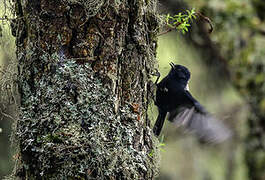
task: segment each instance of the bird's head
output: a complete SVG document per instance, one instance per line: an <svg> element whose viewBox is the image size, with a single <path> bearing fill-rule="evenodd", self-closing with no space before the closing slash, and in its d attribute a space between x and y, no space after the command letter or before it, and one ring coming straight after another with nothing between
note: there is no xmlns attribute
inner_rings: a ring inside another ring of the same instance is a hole
<svg viewBox="0 0 265 180"><path fill-rule="evenodd" d="M171 62L170 64L171 68L170 73L169 71L169 75L174 77L175 78L179 80L182 79L188 81L190 78L190 72L185 66L179 65L175 65L175 64Z"/></svg>

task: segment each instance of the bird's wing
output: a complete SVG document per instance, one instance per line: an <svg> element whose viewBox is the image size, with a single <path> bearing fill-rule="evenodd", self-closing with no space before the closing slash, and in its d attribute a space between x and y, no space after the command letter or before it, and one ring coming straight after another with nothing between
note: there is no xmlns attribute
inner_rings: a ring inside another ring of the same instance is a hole
<svg viewBox="0 0 265 180"><path fill-rule="evenodd" d="M208 113L206 109L194 98L193 97L188 90L185 90L183 94L185 97L186 100L187 98L187 102L191 102L188 104L190 104L195 107L195 109L199 112L203 114L207 114Z"/></svg>
<svg viewBox="0 0 265 180"><path fill-rule="evenodd" d="M189 97L189 95L195 100L195 104L194 105L182 107L169 112L168 119L168 120L172 122L177 126L182 126L187 130L192 133L193 133L201 140L207 142L214 143L218 143L222 142L227 139L231 136L231 131L219 120L218 120L207 112L203 106L198 102L189 94L188 95Z"/></svg>

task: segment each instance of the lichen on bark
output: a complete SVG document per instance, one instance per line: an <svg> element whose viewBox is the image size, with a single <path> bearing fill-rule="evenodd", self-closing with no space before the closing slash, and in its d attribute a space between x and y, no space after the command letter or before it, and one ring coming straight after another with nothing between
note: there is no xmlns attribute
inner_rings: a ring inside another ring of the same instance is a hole
<svg viewBox="0 0 265 180"><path fill-rule="evenodd" d="M19 63L19 72L18 81L21 98L21 105L15 133L19 147L14 176L23 179L66 179L153 179L157 173L158 167L157 143L151 132L147 109L150 102L148 88L152 85L149 76L155 62L156 39L154 38L157 31L158 25L156 17L155 2L150 3L141 0L117 1L107 1L102 4L94 16L88 16L86 7L81 1L65 0L22 1L16 0L15 5L18 18L13 22L13 31L17 39L17 55Z"/></svg>

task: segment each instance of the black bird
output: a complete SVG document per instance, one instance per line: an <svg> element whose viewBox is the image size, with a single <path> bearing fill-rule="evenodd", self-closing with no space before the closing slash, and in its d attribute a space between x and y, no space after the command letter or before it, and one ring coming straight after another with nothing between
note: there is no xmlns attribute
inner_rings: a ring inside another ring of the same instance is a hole
<svg viewBox="0 0 265 180"><path fill-rule="evenodd" d="M231 135L231 131L227 128L219 121L207 112L203 106L190 94L188 87L188 82L190 78L190 74L189 70L185 67L181 65L175 65L174 63L170 63L171 69L167 76L158 83L158 80L160 76L159 71L157 75L158 77L155 83L157 87L156 93L155 104L158 108L159 113L153 129L154 135L159 136L163 126L165 119L168 113L168 120L172 122L177 126L182 125L188 130L194 133L201 140L207 142L211 142L218 143L223 141L227 139Z"/></svg>

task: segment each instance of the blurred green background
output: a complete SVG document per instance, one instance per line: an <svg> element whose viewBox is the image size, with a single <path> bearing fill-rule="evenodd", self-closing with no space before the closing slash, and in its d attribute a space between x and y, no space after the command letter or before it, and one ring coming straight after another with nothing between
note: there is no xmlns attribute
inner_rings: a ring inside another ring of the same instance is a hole
<svg viewBox="0 0 265 180"><path fill-rule="evenodd" d="M12 170L14 163L12 159L13 158L14 150L11 146L11 129L13 121L12 117L13 118L15 110L15 105L14 101L9 98L13 97L9 95L12 93L7 89L11 83L13 75L16 71L15 46L15 39L12 35L10 29L9 22L5 20L0 20L0 83L0 141L0 179L3 179L4 176L10 174ZM11 12L7 8L2 0L0 3L0 18L8 17L12 17Z"/></svg>
<svg viewBox="0 0 265 180"><path fill-rule="evenodd" d="M196 138L177 129L169 122L166 122L162 132L164 139L165 146L161 148L161 174L159 179L163 180L194 179L212 179L216 180L233 179L243 180L247 178L247 173L244 161L243 148L242 144L246 128L246 120L247 106L232 85L227 82L223 82L223 86L218 88L216 84L217 79L210 74L207 68L202 62L199 55L196 50L188 45L180 34L173 32L159 38L158 52L159 70L164 77L170 69L169 62L172 62L184 65L189 68L191 72L190 89L191 93L213 114L219 119L224 121L235 133L233 137L228 141L219 145L206 145L198 143ZM153 112L157 113L154 106ZM153 117L155 122L156 116Z"/></svg>
<svg viewBox="0 0 265 180"><path fill-rule="evenodd" d="M259 112L254 118L257 122L264 117L265 107L264 86L265 76L264 60L265 54L265 3L261 0L188 0L184 1L170 0L164 0L159 3L160 13L165 14L170 13L175 14L193 8L210 18L214 26L213 34L208 34L202 31L210 26L198 20L193 22L189 33L183 35L179 32L171 32L158 37L157 59L162 78L170 71L169 61L187 66L191 70L190 90L194 97L198 99L208 110L233 130L234 136L228 141L219 145L212 145L200 144L197 139L173 127L170 123L166 122L162 132L164 146L161 147L161 170L159 179L164 180L248 180L249 169L246 162L246 153L249 153L248 144L254 137L250 135L249 122L253 114L251 110L253 106ZM12 171L14 150L10 144L11 129L15 100L6 97L11 93L6 90L6 85L9 84L16 72L15 47L15 42L10 30L8 21L0 19L0 70L6 72L1 74L1 82L5 82L0 85L0 180ZM4 7L0 1L0 18L13 17ZM156 118L157 110L153 104L151 110L153 124ZM230 75L224 74L224 69L229 69Z"/></svg>

